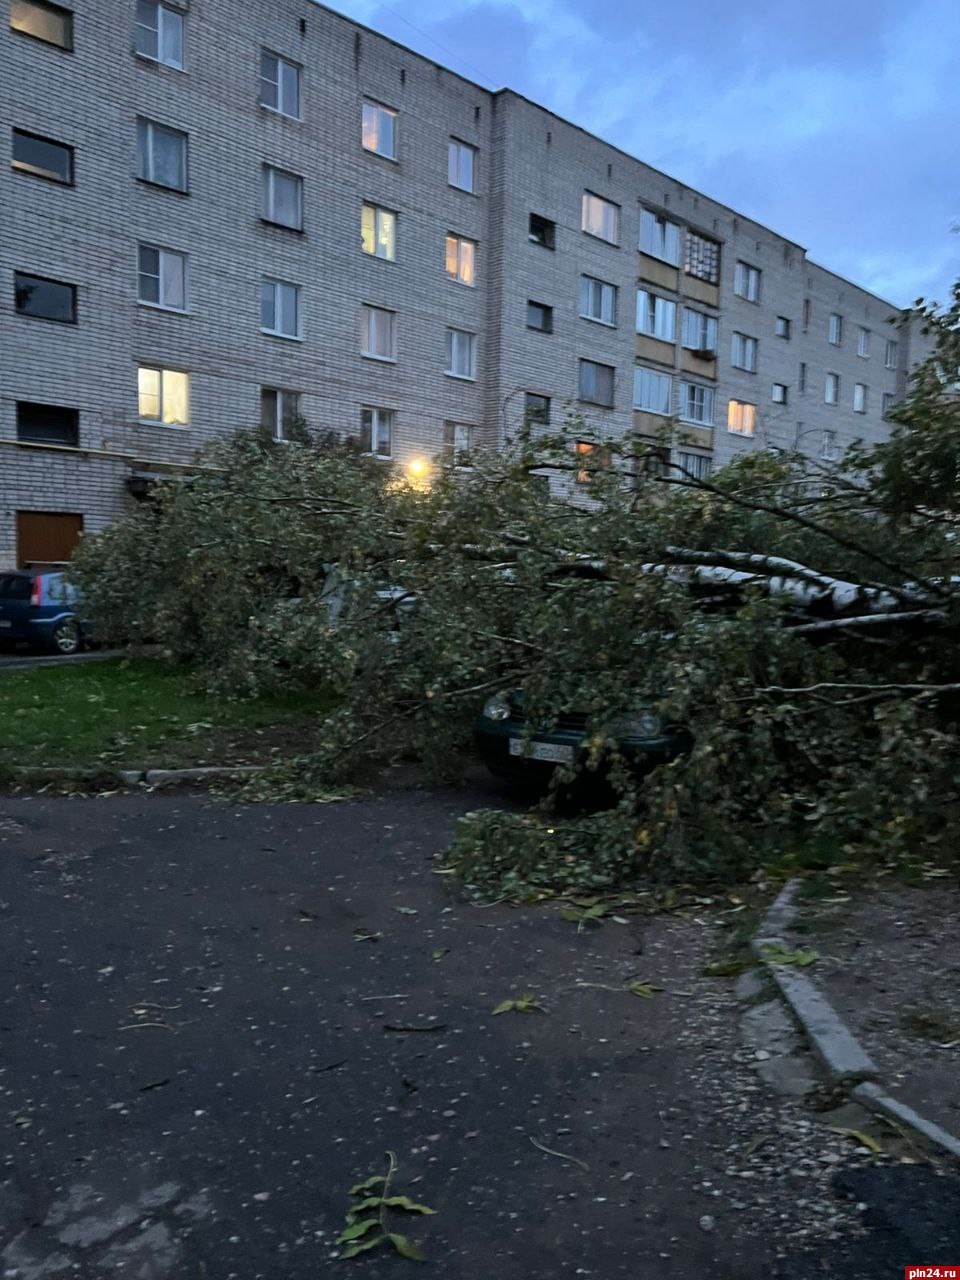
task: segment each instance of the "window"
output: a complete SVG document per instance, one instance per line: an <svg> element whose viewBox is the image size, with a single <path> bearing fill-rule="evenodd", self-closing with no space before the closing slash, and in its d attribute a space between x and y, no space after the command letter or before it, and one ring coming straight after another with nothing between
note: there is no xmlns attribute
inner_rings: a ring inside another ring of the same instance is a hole
<svg viewBox="0 0 960 1280"><path fill-rule="evenodd" d="M802 330L805 334L809 329L811 317L811 303L809 298L804 298L802 308Z"/></svg>
<svg viewBox="0 0 960 1280"><path fill-rule="evenodd" d="M476 334L449 327L446 331L446 373L451 376L468 379L473 379L476 375Z"/></svg>
<svg viewBox="0 0 960 1280"><path fill-rule="evenodd" d="M21 315L71 324L76 323L76 289L74 285L14 271L14 296L16 312Z"/></svg>
<svg viewBox="0 0 960 1280"><path fill-rule="evenodd" d="M640 219L640 251L673 265L678 265L680 260L680 226L654 214L647 210L641 210Z"/></svg>
<svg viewBox="0 0 960 1280"><path fill-rule="evenodd" d="M265 221L292 229L302 230L302 201L303 181L301 177L264 164L262 171L262 216Z"/></svg>
<svg viewBox="0 0 960 1280"><path fill-rule="evenodd" d="M294 119L300 119L300 67L294 63L264 49L261 53L260 86L259 105Z"/></svg>
<svg viewBox="0 0 960 1280"><path fill-rule="evenodd" d="M183 14L178 11L154 0L138 0L135 38L135 47L138 55L177 69L183 69Z"/></svg>
<svg viewBox="0 0 960 1280"><path fill-rule="evenodd" d="M805 362L800 362L798 373L798 390L805 393L807 381L807 366Z"/></svg>
<svg viewBox="0 0 960 1280"><path fill-rule="evenodd" d="M142 421L159 423L172 426L183 426L189 422L189 375L181 371L141 366L138 371L138 416Z"/></svg>
<svg viewBox="0 0 960 1280"><path fill-rule="evenodd" d="M531 329L550 334L553 330L553 307L530 300L527 304L527 327Z"/></svg>
<svg viewBox="0 0 960 1280"><path fill-rule="evenodd" d="M387 361L396 361L396 312L374 306L364 305L361 308L360 332L361 342L361 354L366 357Z"/></svg>
<svg viewBox="0 0 960 1280"><path fill-rule="evenodd" d="M387 458L392 457L392 443L395 412L390 409L380 407L364 406L361 410L361 447L363 451L378 457Z"/></svg>
<svg viewBox="0 0 960 1280"><path fill-rule="evenodd" d="M300 286L270 278L264 278L261 283L261 329L268 334L289 338L297 338L301 337L300 312Z"/></svg>
<svg viewBox="0 0 960 1280"><path fill-rule="evenodd" d="M145 181L180 191L187 191L187 134L139 117L137 126L138 177Z"/></svg>
<svg viewBox="0 0 960 1280"><path fill-rule="evenodd" d="M821 457L825 460L833 461L837 459L839 455L839 449L837 443L837 435L836 431L830 429L822 430L821 443Z"/></svg>
<svg viewBox="0 0 960 1280"><path fill-rule="evenodd" d="M713 425L715 389L694 383L680 382L680 417L686 421L702 425Z"/></svg>
<svg viewBox="0 0 960 1280"><path fill-rule="evenodd" d="M449 233L446 237L445 258L446 274L452 279L470 286L475 285L475 269L476 243L471 240Z"/></svg>
<svg viewBox="0 0 960 1280"><path fill-rule="evenodd" d="M16 170L68 185L73 185L73 148L69 146L17 129L12 130L12 167Z"/></svg>
<svg viewBox="0 0 960 1280"><path fill-rule="evenodd" d="M750 372L756 372L757 364L757 339L734 331L732 338L731 362L733 366Z"/></svg>
<svg viewBox="0 0 960 1280"><path fill-rule="evenodd" d="M688 230L685 237L684 270L686 274L714 285L719 284L720 264L720 244Z"/></svg>
<svg viewBox="0 0 960 1280"><path fill-rule="evenodd" d="M895 394L890 392L884 392L882 398L882 416L885 421L890 420L890 413L895 401Z"/></svg>
<svg viewBox="0 0 960 1280"><path fill-rule="evenodd" d="M663 298L641 289L637 294L636 324L637 332L669 342L676 341L676 317L677 307L675 302Z"/></svg>
<svg viewBox="0 0 960 1280"><path fill-rule="evenodd" d="M868 387L864 384L856 383L854 387L853 405L854 411L861 414L866 413L867 409Z"/></svg>
<svg viewBox="0 0 960 1280"><path fill-rule="evenodd" d="M728 413L727 426L728 432L745 436L753 436L755 432L755 416L756 408L753 404L732 399L728 403Z"/></svg>
<svg viewBox="0 0 960 1280"><path fill-rule="evenodd" d="M634 409L669 416L671 412L672 382L671 376L638 366L634 373Z"/></svg>
<svg viewBox="0 0 960 1280"><path fill-rule="evenodd" d="M775 322L775 336L784 339L789 340L791 336L791 322L789 318L781 316L777 316Z"/></svg>
<svg viewBox="0 0 960 1280"><path fill-rule="evenodd" d="M453 465L470 466L470 459L473 428L470 424L452 421L444 421L444 444L443 451L445 460Z"/></svg>
<svg viewBox="0 0 960 1280"><path fill-rule="evenodd" d="M184 254L150 245L142 244L138 246L138 298L140 302L172 310L183 311L186 306L185 268L187 259Z"/></svg>
<svg viewBox="0 0 960 1280"><path fill-rule="evenodd" d="M529 423L537 423L543 425L549 425L550 417L550 398L539 394L527 392L524 398L524 418Z"/></svg>
<svg viewBox="0 0 960 1280"><path fill-rule="evenodd" d="M826 403L834 405L838 404L840 391L840 378L838 374L834 373L827 373L825 379L824 399Z"/></svg>
<svg viewBox="0 0 960 1280"><path fill-rule="evenodd" d="M581 359L579 363L579 376L578 399L604 407L614 407L614 392L615 370L612 366L597 363L589 360Z"/></svg>
<svg viewBox="0 0 960 1280"><path fill-rule="evenodd" d="M775 382L772 385L772 402L783 405L788 404L788 388L786 384Z"/></svg>
<svg viewBox="0 0 960 1280"><path fill-rule="evenodd" d="M364 100L362 107L362 145L364 149L388 158L396 159L397 113L386 107Z"/></svg>
<svg viewBox="0 0 960 1280"><path fill-rule="evenodd" d="M894 340L887 340L885 347L885 367L889 369L893 369L897 368L898 360L898 343Z"/></svg>
<svg viewBox="0 0 960 1280"><path fill-rule="evenodd" d="M616 324L616 304L617 290L615 286L583 274L580 283L580 316L612 326Z"/></svg>
<svg viewBox="0 0 960 1280"><path fill-rule="evenodd" d="M595 471L608 469L612 464L612 455L610 449L592 441L576 440L574 446L574 450L578 460L586 464L576 472L576 481L580 484L590 484Z"/></svg>
<svg viewBox="0 0 960 1280"><path fill-rule="evenodd" d="M536 213L530 213L529 217L528 238L531 242L552 250L555 248L555 239L556 227L554 222Z"/></svg>
<svg viewBox="0 0 960 1280"><path fill-rule="evenodd" d="M396 231L397 217L395 213L374 205L364 204L361 210L361 240L363 251L370 255L393 261L396 256Z"/></svg>
<svg viewBox="0 0 960 1280"><path fill-rule="evenodd" d="M759 302L761 273L759 269L743 261L737 261L735 268L734 291L738 296L754 303Z"/></svg>
<svg viewBox="0 0 960 1280"><path fill-rule="evenodd" d="M870 354L870 350L871 330L861 326L858 330L858 344L857 353L860 358L869 358Z"/></svg>
<svg viewBox="0 0 960 1280"><path fill-rule="evenodd" d="M717 320L709 315L690 308L683 308L683 321L682 344L684 348L712 355L716 354L717 342Z"/></svg>
<svg viewBox="0 0 960 1280"><path fill-rule="evenodd" d="M16 411L17 439L23 442L77 447L79 443L79 412L77 408L28 402L17 402Z"/></svg>
<svg viewBox="0 0 960 1280"><path fill-rule="evenodd" d="M280 441L289 440L300 415L299 410L300 397L298 392L276 388L262 387L261 392L261 423L264 430L273 439Z"/></svg>
<svg viewBox="0 0 960 1280"><path fill-rule="evenodd" d="M689 477L700 480L706 479L712 473L712 460L709 456L680 451L678 455L678 463L683 472Z"/></svg>
<svg viewBox="0 0 960 1280"><path fill-rule="evenodd" d="M476 148L455 139L450 139L448 150L448 183L452 186L471 193L475 191Z"/></svg>
<svg viewBox="0 0 960 1280"><path fill-rule="evenodd" d="M614 244L619 244L619 221L620 209L617 205L589 192L584 192L582 199L582 209L581 226L583 231Z"/></svg>
<svg viewBox="0 0 960 1280"><path fill-rule="evenodd" d="M69 51L73 49L73 15L71 11L46 0L10 0L10 27L15 31Z"/></svg>
<svg viewBox="0 0 960 1280"><path fill-rule="evenodd" d="M833 312L829 317L828 326L828 340L830 344L840 346L842 342L843 322L842 316Z"/></svg>

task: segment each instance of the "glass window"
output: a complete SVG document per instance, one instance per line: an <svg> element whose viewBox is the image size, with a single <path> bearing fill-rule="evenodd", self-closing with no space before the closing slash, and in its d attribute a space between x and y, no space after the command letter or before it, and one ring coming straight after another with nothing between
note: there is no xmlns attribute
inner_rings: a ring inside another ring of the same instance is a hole
<svg viewBox="0 0 960 1280"><path fill-rule="evenodd" d="M141 118L137 121L138 175L143 180L180 191L187 191L187 133Z"/></svg>
<svg viewBox="0 0 960 1280"><path fill-rule="evenodd" d="M290 338L297 338L301 336L300 321L300 286L270 278L263 278L261 285L261 329L269 334Z"/></svg>
<svg viewBox="0 0 960 1280"><path fill-rule="evenodd" d="M735 268L734 291L737 295L751 302L759 302L761 273L759 269L743 261L737 261Z"/></svg>
<svg viewBox="0 0 960 1280"><path fill-rule="evenodd" d="M391 109L369 101L364 101L362 107L362 146L367 150L388 158L396 159L397 113Z"/></svg>
<svg viewBox="0 0 960 1280"><path fill-rule="evenodd" d="M527 422L549 425L550 417L550 398L539 394L526 392L524 402L524 417Z"/></svg>
<svg viewBox="0 0 960 1280"><path fill-rule="evenodd" d="M673 265L678 265L680 260L680 226L645 209L640 213L640 251Z"/></svg>
<svg viewBox="0 0 960 1280"><path fill-rule="evenodd" d="M448 375L469 379L476 378L476 335L470 332L449 328L446 331L446 371Z"/></svg>
<svg viewBox="0 0 960 1280"><path fill-rule="evenodd" d="M898 364L898 343L894 340L887 340L885 347L885 367L891 369L896 369Z"/></svg>
<svg viewBox="0 0 960 1280"><path fill-rule="evenodd" d="M361 410L361 446L364 452L388 459L392 456L392 443L395 412L391 409L365 406Z"/></svg>
<svg viewBox="0 0 960 1280"><path fill-rule="evenodd" d="M529 220L528 238L531 242L552 250L555 248L555 236L556 228L554 222L536 213L530 213Z"/></svg>
<svg viewBox="0 0 960 1280"><path fill-rule="evenodd" d="M718 331L716 318L686 306L683 310L683 323L682 344L684 348L712 355L716 354Z"/></svg>
<svg viewBox="0 0 960 1280"><path fill-rule="evenodd" d="M800 392L804 392L806 389L807 377L807 366L805 362L800 362L798 372L798 388Z"/></svg>
<svg viewBox="0 0 960 1280"><path fill-rule="evenodd" d="M839 403L840 383L840 379L838 374L834 373L827 373L825 379L825 385L824 398L826 403L835 405Z"/></svg>
<svg viewBox="0 0 960 1280"><path fill-rule="evenodd" d="M475 284L475 268L476 246L474 241L449 233L446 237L445 252L445 264L446 274L451 278L461 283L472 286Z"/></svg>
<svg viewBox="0 0 960 1280"><path fill-rule="evenodd" d="M619 244L619 206L590 192L584 192L582 199L582 214L581 225L583 231L614 244Z"/></svg>
<svg viewBox="0 0 960 1280"><path fill-rule="evenodd" d="M895 394L890 392L884 392L882 398L882 416L885 421L889 420L891 411L895 402Z"/></svg>
<svg viewBox="0 0 960 1280"><path fill-rule="evenodd" d="M861 358L869 358L870 354L870 350L871 330L861 326L858 330L858 356Z"/></svg>
<svg viewBox="0 0 960 1280"><path fill-rule="evenodd" d="M291 439L291 433L300 415L299 403L301 398L298 392L283 389L265 387L261 389L261 423L264 431L276 440L281 441Z"/></svg>
<svg viewBox="0 0 960 1280"><path fill-rule="evenodd" d="M670 416L672 409L672 378L668 375L638 366L634 374L634 409Z"/></svg>
<svg viewBox="0 0 960 1280"><path fill-rule="evenodd" d="M473 429L471 425L466 423L447 420L444 424L444 456L447 461L455 465L470 466Z"/></svg>
<svg viewBox="0 0 960 1280"><path fill-rule="evenodd" d="M731 362L733 366L750 372L756 372L757 364L757 339L743 334L735 332L732 336Z"/></svg>
<svg viewBox="0 0 960 1280"><path fill-rule="evenodd" d="M135 41L136 52L141 56L178 69L183 69L183 13L154 0L137 0L137 11Z"/></svg>
<svg viewBox="0 0 960 1280"><path fill-rule="evenodd" d="M614 367L581 358L579 365L579 378L578 399L604 407L613 407L614 403L615 371Z"/></svg>
<svg viewBox="0 0 960 1280"><path fill-rule="evenodd" d="M839 450L837 442L837 434L835 430L830 429L826 429L822 431L821 446L821 457L825 460L833 461L837 459L839 455Z"/></svg>
<svg viewBox="0 0 960 1280"><path fill-rule="evenodd" d="M76 323L76 289L74 285L23 273L14 272L14 291L15 309L18 314L70 324Z"/></svg>
<svg viewBox="0 0 960 1280"><path fill-rule="evenodd" d="M476 149L470 145L451 138L448 149L448 181L450 185L471 193L475 191Z"/></svg>
<svg viewBox="0 0 960 1280"><path fill-rule="evenodd" d="M261 105L294 119L300 119L300 67L296 64L264 49L261 54L260 89L259 101Z"/></svg>
<svg viewBox="0 0 960 1280"><path fill-rule="evenodd" d="M71 11L46 0L10 0L10 26L13 30L69 51L73 49L73 15Z"/></svg>
<svg viewBox="0 0 960 1280"><path fill-rule="evenodd" d="M788 388L786 384L775 382L772 385L772 402L784 405L788 403Z"/></svg>
<svg viewBox="0 0 960 1280"><path fill-rule="evenodd" d="M864 384L856 383L854 387L853 407L855 412L861 413L866 413L867 409L868 387Z"/></svg>
<svg viewBox="0 0 960 1280"><path fill-rule="evenodd" d="M19 171L50 179L68 185L73 185L73 148L69 146L17 129L12 130L12 167Z"/></svg>
<svg viewBox="0 0 960 1280"><path fill-rule="evenodd" d="M712 425L714 412L714 389L700 384L681 382L680 387L680 417L686 421L702 425Z"/></svg>
<svg viewBox="0 0 960 1280"><path fill-rule="evenodd" d="M838 314L834 313L829 316L828 327L828 340L830 344L838 346L842 344L843 324L843 317Z"/></svg>
<svg viewBox="0 0 960 1280"><path fill-rule="evenodd" d="M791 336L791 324L790 319L782 316L777 316L775 322L775 336L789 340Z"/></svg>
<svg viewBox="0 0 960 1280"><path fill-rule="evenodd" d="M728 403L728 415L727 428L730 433L753 437L755 433L755 418L756 408L753 404L732 399Z"/></svg>
<svg viewBox="0 0 960 1280"><path fill-rule="evenodd" d="M361 212L361 240L363 251L370 255L393 261L396 256L396 236L397 214L380 207L364 203Z"/></svg>
<svg viewBox="0 0 960 1280"><path fill-rule="evenodd" d="M685 274L712 284L718 284L720 272L720 244L688 230L685 239L684 268Z"/></svg>
<svg viewBox="0 0 960 1280"><path fill-rule="evenodd" d="M712 460L709 456L680 451L678 455L678 466L687 477L700 480L708 478L712 471Z"/></svg>
<svg viewBox="0 0 960 1280"><path fill-rule="evenodd" d="M545 333L551 333L553 328L553 307L530 300L527 304L527 327Z"/></svg>
<svg viewBox="0 0 960 1280"><path fill-rule="evenodd" d="M367 357L390 361L396 360L396 315L393 311L365 305L361 309L361 354Z"/></svg>
<svg viewBox="0 0 960 1280"><path fill-rule="evenodd" d="M595 472L609 469L612 465L612 454L610 448L600 445L593 441L577 440L574 444L574 451L579 461L583 462L584 466L577 471L576 478L578 484L591 484Z"/></svg>
<svg viewBox="0 0 960 1280"><path fill-rule="evenodd" d="M265 220L275 224L298 230L302 229L302 195L303 181L301 177L270 166L263 166L262 175L262 215Z"/></svg>
<svg viewBox="0 0 960 1280"><path fill-rule="evenodd" d="M180 426L189 423L189 376L186 372L150 367L140 367L138 371L138 415L141 420L161 422L166 425Z"/></svg>
<svg viewBox="0 0 960 1280"><path fill-rule="evenodd" d="M138 301L168 309L183 311L186 306L185 268L186 260L185 254L142 243L138 248Z"/></svg>
<svg viewBox="0 0 960 1280"><path fill-rule="evenodd" d="M636 322L637 332L666 341L674 342L676 338L676 318L677 306L675 302L663 298L644 290L639 290L637 294L637 307Z"/></svg>
<svg viewBox="0 0 960 1280"><path fill-rule="evenodd" d="M583 274L580 286L580 316L613 326L616 322L616 307L617 291L616 286Z"/></svg>
<svg viewBox="0 0 960 1280"><path fill-rule="evenodd" d="M79 443L79 412L78 408L17 401L16 413L17 439L25 442L77 447Z"/></svg>

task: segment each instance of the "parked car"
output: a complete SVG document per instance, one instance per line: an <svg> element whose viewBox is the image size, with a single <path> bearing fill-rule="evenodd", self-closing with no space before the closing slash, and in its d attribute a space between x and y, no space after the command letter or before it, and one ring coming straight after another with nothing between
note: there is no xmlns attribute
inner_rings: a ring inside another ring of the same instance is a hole
<svg viewBox="0 0 960 1280"><path fill-rule="evenodd" d="M14 571L0 574L0 643L27 643L63 655L72 655L79 651L89 630L78 612L81 602L77 589L68 582L63 572Z"/></svg>
<svg viewBox="0 0 960 1280"><path fill-rule="evenodd" d="M494 695L488 699L475 723L475 739L478 750L487 767L495 774L513 782L547 784L556 766L572 764L586 748L588 736L586 713L574 710L561 712L554 723L534 727L532 733L524 713L522 691L508 690ZM691 736L683 726L671 723L652 711L639 710L617 716L609 727L620 753L639 775L690 750Z"/></svg>

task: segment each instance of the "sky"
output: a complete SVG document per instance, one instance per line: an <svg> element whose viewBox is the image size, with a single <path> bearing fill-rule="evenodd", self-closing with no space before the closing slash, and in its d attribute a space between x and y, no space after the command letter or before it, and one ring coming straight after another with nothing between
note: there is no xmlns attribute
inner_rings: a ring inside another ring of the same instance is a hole
<svg viewBox="0 0 960 1280"><path fill-rule="evenodd" d="M813 260L905 307L921 296L943 302L960 274L960 0L664 0L419 0L415 6L404 0L339 0L330 6L490 88L508 87L804 246Z"/></svg>

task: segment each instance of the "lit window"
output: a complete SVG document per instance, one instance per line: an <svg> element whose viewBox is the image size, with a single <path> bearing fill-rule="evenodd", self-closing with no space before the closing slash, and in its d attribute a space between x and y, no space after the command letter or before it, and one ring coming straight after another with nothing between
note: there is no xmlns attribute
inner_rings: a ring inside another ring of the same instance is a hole
<svg viewBox="0 0 960 1280"><path fill-rule="evenodd" d="M362 144L364 149L388 158L396 159L397 112L375 103L364 101L362 107Z"/></svg>
<svg viewBox="0 0 960 1280"><path fill-rule="evenodd" d="M772 399L773 403L784 405L788 404L788 388L786 384L775 382L772 385Z"/></svg>
<svg viewBox="0 0 960 1280"><path fill-rule="evenodd" d="M885 347L885 367L889 369L896 369L898 362L898 343L894 340L887 340Z"/></svg>
<svg viewBox="0 0 960 1280"><path fill-rule="evenodd" d="M678 265L680 260L680 226L645 209L640 213L640 251L673 265Z"/></svg>
<svg viewBox="0 0 960 1280"><path fill-rule="evenodd" d="M730 433L753 437L755 431L755 418L756 408L753 404L732 399L728 403L728 413L727 428Z"/></svg>
<svg viewBox="0 0 960 1280"><path fill-rule="evenodd" d="M579 377L578 398L583 402L595 404L602 407L613 407L614 403L615 371L614 367L581 358L579 365Z"/></svg>
<svg viewBox="0 0 960 1280"><path fill-rule="evenodd" d="M712 425L714 413L714 389L700 384L680 382L680 417L685 421L699 425Z"/></svg>
<svg viewBox="0 0 960 1280"><path fill-rule="evenodd" d="M396 232L397 218L396 214L378 206L363 204L361 212L361 239L363 251L367 254L393 261L396 255Z"/></svg>
<svg viewBox="0 0 960 1280"><path fill-rule="evenodd" d="M474 379L476 375L476 334L452 328L447 328L446 333L446 373L450 376L467 379Z"/></svg>
<svg viewBox="0 0 960 1280"><path fill-rule="evenodd" d="M17 440L29 443L77 447L79 443L79 409L72 407L26 402L16 402L16 418Z"/></svg>
<svg viewBox="0 0 960 1280"><path fill-rule="evenodd" d="M685 477L701 480L708 478L712 471L712 460L709 456L680 451L678 455L678 465Z"/></svg>
<svg viewBox="0 0 960 1280"><path fill-rule="evenodd" d="M620 210L617 205L589 192L584 192L582 199L582 213L581 226L583 231L614 244L619 244L619 220Z"/></svg>
<svg viewBox="0 0 960 1280"><path fill-rule="evenodd" d="M300 119L300 69L296 64L264 49L261 53L260 100L261 105L294 119Z"/></svg>
<svg viewBox="0 0 960 1280"><path fill-rule="evenodd" d="M363 451L378 457L391 458L395 414L394 410L380 407L366 406L361 409L361 447Z"/></svg>
<svg viewBox="0 0 960 1280"><path fill-rule="evenodd" d="M791 336L791 323L789 318L781 316L777 316L775 322L775 336L789 340Z"/></svg>
<svg viewBox="0 0 960 1280"><path fill-rule="evenodd" d="M717 346L717 321L714 317L690 308L683 308L683 321L682 344L684 348L699 352L711 356L715 355Z"/></svg>
<svg viewBox="0 0 960 1280"><path fill-rule="evenodd" d="M369 358L390 361L396 360L396 312L364 304L361 308L361 354Z"/></svg>
<svg viewBox="0 0 960 1280"><path fill-rule="evenodd" d="M138 299L141 302L171 310L183 311L186 306L185 268L186 260L185 254L142 243L138 248Z"/></svg>
<svg viewBox="0 0 960 1280"><path fill-rule="evenodd" d="M636 322L637 332L669 342L676 341L676 303L640 289L637 294L637 305Z"/></svg>
<svg viewBox="0 0 960 1280"><path fill-rule="evenodd" d="M445 254L445 267L447 276L459 282L471 286L475 284L475 269L476 245L474 241L448 233L446 237Z"/></svg>
<svg viewBox="0 0 960 1280"><path fill-rule="evenodd" d="M833 313L829 315L828 328L828 340L830 344L838 346L842 344L843 324L843 319L841 315Z"/></svg>
<svg viewBox="0 0 960 1280"><path fill-rule="evenodd" d="M861 414L866 413L867 409L868 387L864 384L856 383L854 387L853 405L854 411Z"/></svg>
<svg viewBox="0 0 960 1280"><path fill-rule="evenodd" d="M574 447L578 460L584 464L576 473L576 479L579 484L591 484L594 472L608 469L612 463L612 456L609 448L598 445L593 441L576 440Z"/></svg>
<svg viewBox="0 0 960 1280"><path fill-rule="evenodd" d="M871 330L861 326L858 330L858 349L857 353L860 358L869 358L870 350Z"/></svg>
<svg viewBox="0 0 960 1280"><path fill-rule="evenodd" d="M469 145L451 138L448 148L448 181L450 185L471 193L475 191L476 149Z"/></svg>
<svg viewBox="0 0 960 1280"><path fill-rule="evenodd" d="M76 323L76 289L74 285L15 271L14 276L14 299L16 312L21 315L70 324Z"/></svg>
<svg viewBox="0 0 960 1280"><path fill-rule="evenodd" d="M186 425L189 421L189 375L185 372L153 367L140 367L138 371L138 415L141 420L175 426Z"/></svg>
<svg viewBox="0 0 960 1280"><path fill-rule="evenodd" d="M715 285L719 282L720 266L720 244L688 230L685 237L684 268L685 274Z"/></svg>
<svg viewBox="0 0 960 1280"><path fill-rule="evenodd" d="M261 423L264 431L277 441L289 440L300 415L299 405L300 399L299 392L275 388L263 387L261 391Z"/></svg>
<svg viewBox="0 0 960 1280"><path fill-rule="evenodd" d="M141 56L177 69L183 69L183 14L177 10L151 0L137 0L136 52Z"/></svg>
<svg viewBox="0 0 960 1280"><path fill-rule="evenodd" d="M580 313L581 317L613 326L616 322L616 305L617 291L616 286L583 274L580 284Z"/></svg>
<svg viewBox="0 0 960 1280"><path fill-rule="evenodd" d="M839 400L840 386L840 378L838 374L834 373L827 373L825 379L824 399L826 403L834 405L838 404Z"/></svg>
<svg viewBox="0 0 960 1280"><path fill-rule="evenodd" d="M755 267L743 261L737 261L735 268L734 291L740 297L755 303L759 301L761 272Z"/></svg>
<svg viewBox="0 0 960 1280"><path fill-rule="evenodd" d="M530 300L527 304L527 327L545 333L551 333L553 329L553 307Z"/></svg>
<svg viewBox="0 0 960 1280"><path fill-rule="evenodd" d="M550 417L550 398L539 394L526 392L524 400L524 417L527 422L543 425L549 425Z"/></svg>
<svg viewBox="0 0 960 1280"><path fill-rule="evenodd" d="M469 424L447 420L444 424L444 447L443 451L446 461L454 465L463 466L470 466L473 427Z"/></svg>
<svg viewBox="0 0 960 1280"><path fill-rule="evenodd" d="M138 173L139 179L180 191L187 191L187 157L188 139L185 133L140 117L137 123Z"/></svg>
<svg viewBox="0 0 960 1280"><path fill-rule="evenodd" d="M757 350L758 344L755 338L735 332L732 336L731 362L733 366L750 372L756 372L757 364Z"/></svg>
<svg viewBox="0 0 960 1280"><path fill-rule="evenodd" d="M46 0L10 0L10 26L12 30L69 51L73 49L73 15L71 11Z"/></svg>
<svg viewBox="0 0 960 1280"><path fill-rule="evenodd" d="M302 229L302 201L303 181L301 177L265 164L262 171L262 216L266 221L296 230Z"/></svg>
<svg viewBox="0 0 960 1280"><path fill-rule="evenodd" d="M297 338L301 337L300 318L300 286L270 278L264 278L261 283L261 328L264 333L287 338Z"/></svg>
<svg viewBox="0 0 960 1280"><path fill-rule="evenodd" d="M15 170L69 185L73 185L73 148L69 146L15 128L12 132L12 166Z"/></svg>
<svg viewBox="0 0 960 1280"><path fill-rule="evenodd" d="M554 222L536 213L529 213L528 238L531 242L552 250L555 248L555 237L556 227Z"/></svg>
<svg viewBox="0 0 960 1280"><path fill-rule="evenodd" d="M671 376L638 366L634 374L634 394L633 403L635 409L667 416L671 414L672 386Z"/></svg>

